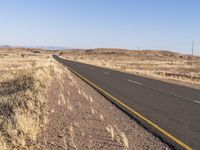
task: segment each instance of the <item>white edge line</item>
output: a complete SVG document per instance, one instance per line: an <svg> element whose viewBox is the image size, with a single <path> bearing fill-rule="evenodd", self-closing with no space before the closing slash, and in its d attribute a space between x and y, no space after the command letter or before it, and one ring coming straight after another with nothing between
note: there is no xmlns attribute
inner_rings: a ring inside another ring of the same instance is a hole
<svg viewBox="0 0 200 150"><path fill-rule="evenodd" d="M196 101L196 100L193 102L200 104L200 101Z"/></svg>
<svg viewBox="0 0 200 150"><path fill-rule="evenodd" d="M111 73L105 72L102 73L106 74L110 74Z"/></svg>
<svg viewBox="0 0 200 150"><path fill-rule="evenodd" d="M128 79L128 81L139 85L143 85L143 84L136 81L135 81Z"/></svg>

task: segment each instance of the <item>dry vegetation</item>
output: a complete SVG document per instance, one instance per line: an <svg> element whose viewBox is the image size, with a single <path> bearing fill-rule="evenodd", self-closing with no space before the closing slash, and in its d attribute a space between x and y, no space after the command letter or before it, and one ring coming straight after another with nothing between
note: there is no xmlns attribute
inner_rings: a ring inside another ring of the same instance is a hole
<svg viewBox="0 0 200 150"><path fill-rule="evenodd" d="M37 146L36 141L37 136L40 131L44 128L48 121L47 116L47 109L46 105L47 101L45 94L51 80L50 69L51 71L51 62L47 55L38 55L36 58L36 54L15 49L14 53L9 49L5 50L0 50L0 72L1 76L0 81L0 150L9 149L33 149Z"/></svg>
<svg viewBox="0 0 200 150"><path fill-rule="evenodd" d="M128 50L112 49L95 49L93 50L76 50L61 52L61 55L68 59L86 63L90 64L114 69L131 73L148 77L175 83L196 88L200 88L200 57L192 57L188 55L184 55L167 51L153 51L148 50L138 51L136 50L132 51Z"/></svg>
<svg viewBox="0 0 200 150"><path fill-rule="evenodd" d="M7 49L0 49L0 129L0 150L23 149L35 149L39 150L48 149L92 149L116 149L120 150L125 149L170 149L167 145L163 143L156 137L151 134L108 101L101 95L64 67L53 59L51 55L55 51L49 51L19 48L9 48Z"/></svg>

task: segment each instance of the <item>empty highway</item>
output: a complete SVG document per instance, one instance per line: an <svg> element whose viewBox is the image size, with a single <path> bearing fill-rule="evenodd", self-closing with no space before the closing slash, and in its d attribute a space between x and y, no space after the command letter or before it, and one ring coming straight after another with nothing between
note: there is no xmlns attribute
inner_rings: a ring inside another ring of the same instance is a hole
<svg viewBox="0 0 200 150"><path fill-rule="evenodd" d="M169 143L177 149L200 149L200 90L195 89L177 85L147 78L135 75L125 73L81 63L66 60L59 57L55 55L52 55L55 59L68 67L73 72L91 85L104 95L123 110L127 112L137 120L150 131Z"/></svg>

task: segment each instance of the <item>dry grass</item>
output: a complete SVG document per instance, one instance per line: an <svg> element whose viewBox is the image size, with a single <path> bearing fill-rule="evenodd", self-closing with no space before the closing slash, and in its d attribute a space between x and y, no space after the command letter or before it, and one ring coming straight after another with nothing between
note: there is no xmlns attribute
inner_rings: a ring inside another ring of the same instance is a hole
<svg viewBox="0 0 200 150"><path fill-rule="evenodd" d="M48 121L47 116L47 108L46 106L47 100L45 96L46 91L51 81L51 62L47 55L31 55L31 53L24 55L24 52L20 53L16 53L2 52L1 50L0 57L0 72L1 76L0 81L0 150L9 149L36 149L37 145L36 141L38 133L45 128L45 123L46 125Z"/></svg>
<svg viewBox="0 0 200 150"><path fill-rule="evenodd" d="M141 51L133 51L114 49L95 49L93 50L72 51L62 52L62 55L68 59L81 62L99 66L127 72L148 77L175 83L196 88L200 88L200 57L193 57L186 55L184 55L167 51L151 51L147 50Z"/></svg>
<svg viewBox="0 0 200 150"><path fill-rule="evenodd" d="M135 149L135 145L142 149L146 147L153 149L161 147L168 147L157 139L153 140L150 139L151 135L137 124L133 122L129 118L101 96L74 75L65 67L51 58L46 54L41 51L31 51L16 49L10 49L2 51L0 50L0 72L1 76L0 81L0 150L17 149L96 149L100 148L107 149ZM83 52L79 51L81 57ZM89 59L93 60L92 57L88 57ZM156 143L156 145L150 143Z"/></svg>

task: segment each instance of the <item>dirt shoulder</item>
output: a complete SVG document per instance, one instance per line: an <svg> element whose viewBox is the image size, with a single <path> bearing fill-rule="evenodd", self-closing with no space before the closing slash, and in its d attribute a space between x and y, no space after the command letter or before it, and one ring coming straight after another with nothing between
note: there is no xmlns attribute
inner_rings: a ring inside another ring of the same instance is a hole
<svg viewBox="0 0 200 150"><path fill-rule="evenodd" d="M56 72L52 72L54 77L53 81L50 86L51 88L48 93L49 101L48 105L50 113L49 116L49 123L47 129L42 133L38 139L39 147L38 149L78 149L85 150L92 149L90 150L99 149L128 149L132 150L145 149L169 149L169 147L163 143L157 138L147 131L121 111L112 104L101 95L88 85L69 71L67 68L63 68L63 66L59 65Z"/></svg>

